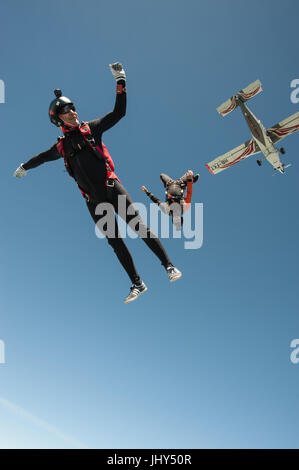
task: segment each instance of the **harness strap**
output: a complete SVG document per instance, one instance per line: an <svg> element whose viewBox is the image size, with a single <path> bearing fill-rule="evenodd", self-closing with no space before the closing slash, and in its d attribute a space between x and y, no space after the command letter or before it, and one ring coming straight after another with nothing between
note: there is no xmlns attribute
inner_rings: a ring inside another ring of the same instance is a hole
<svg viewBox="0 0 299 470"><path fill-rule="evenodd" d="M102 141L103 150L98 146L97 146L94 138L92 137L89 125L87 123L83 123L79 127L80 132L86 142L92 149L96 155L100 158L104 158L107 174L105 183L107 190L107 199L111 201L114 187L115 179L119 180L114 172L114 165L111 157L106 147ZM63 141L64 137L58 137L57 149L59 153L61 153L64 159L65 167L70 176L75 179L74 175L68 163L63 146ZM84 190L80 186L76 181L78 187L81 193L87 202L91 201L91 196Z"/></svg>
<svg viewBox="0 0 299 470"><path fill-rule="evenodd" d="M64 159L65 168L70 176L75 179L72 171L68 163L63 146L63 141L64 137L58 137L57 149L59 153L61 153ZM88 203L91 199L91 196L85 191L83 190L77 182L76 180L75 180L80 191L82 195L86 200Z"/></svg>
<svg viewBox="0 0 299 470"><path fill-rule="evenodd" d="M92 136L91 133L89 125L87 123L83 123L83 125L78 127L82 135L85 140L96 154L101 158L104 158L106 166L107 171L107 175L106 184L107 185L108 178L112 176L108 173L113 173L114 171L114 165L111 157L106 147L102 141L102 144L103 150L98 146L96 145L95 140ZM114 175L114 178L117 179L116 175Z"/></svg>

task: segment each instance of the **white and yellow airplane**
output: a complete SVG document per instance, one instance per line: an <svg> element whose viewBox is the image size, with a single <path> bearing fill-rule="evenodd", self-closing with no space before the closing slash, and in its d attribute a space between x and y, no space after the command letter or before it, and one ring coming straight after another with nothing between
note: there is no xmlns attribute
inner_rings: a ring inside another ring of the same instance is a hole
<svg viewBox="0 0 299 470"><path fill-rule="evenodd" d="M252 135L250 140L208 163L206 166L212 174L216 174L226 169L250 156L263 152L262 158L256 161L260 167L264 159L267 159L272 166L282 174L288 166L281 162L278 152L285 154L284 148L276 149L275 145L286 136L299 130L299 111L266 130L260 120L259 121L244 103L254 96L262 91L261 81L257 80L242 90L218 107L217 110L222 116L226 116L237 107L240 107L248 125Z"/></svg>

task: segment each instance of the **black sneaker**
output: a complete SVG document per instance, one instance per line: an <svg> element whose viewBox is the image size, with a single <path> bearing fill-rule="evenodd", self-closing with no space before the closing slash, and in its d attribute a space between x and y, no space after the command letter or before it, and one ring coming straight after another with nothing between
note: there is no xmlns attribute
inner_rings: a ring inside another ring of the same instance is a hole
<svg viewBox="0 0 299 470"><path fill-rule="evenodd" d="M128 303L133 301L137 299L140 295L147 291L147 288L143 281L140 285L132 284L134 285L130 288L130 292L129 294L124 301L124 303Z"/></svg>

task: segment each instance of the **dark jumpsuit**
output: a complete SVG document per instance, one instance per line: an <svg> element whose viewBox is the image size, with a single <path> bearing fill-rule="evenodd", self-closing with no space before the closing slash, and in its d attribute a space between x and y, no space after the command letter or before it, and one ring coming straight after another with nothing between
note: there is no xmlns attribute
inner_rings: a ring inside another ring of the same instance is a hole
<svg viewBox="0 0 299 470"><path fill-rule="evenodd" d="M75 130L69 131L63 128L64 134L63 147L68 165L73 176L81 189L90 195L90 199L86 204L93 219L96 224L104 215L96 215L95 210L98 203L107 202L113 205L115 212L118 213L118 195L124 195L127 209L134 201L120 182L116 179L114 186L111 190L108 201L106 182L107 172L104 158L100 158L85 142L79 130L75 127ZM115 106L113 111L98 119L88 122L92 136L95 140L96 145L102 149L102 134L116 124L126 113L126 101L125 80L119 80L118 84L122 85L116 96ZM172 265L159 239L144 223L136 209L133 214L127 215L120 213L128 225L133 218L136 230L141 233L144 241L160 260L162 265L166 268ZM125 270L133 283L140 281L130 252L120 235L116 219L115 220L115 237L105 233L107 239ZM29 170L49 161L57 160L62 157L55 143L49 150L39 153L23 164L24 170Z"/></svg>

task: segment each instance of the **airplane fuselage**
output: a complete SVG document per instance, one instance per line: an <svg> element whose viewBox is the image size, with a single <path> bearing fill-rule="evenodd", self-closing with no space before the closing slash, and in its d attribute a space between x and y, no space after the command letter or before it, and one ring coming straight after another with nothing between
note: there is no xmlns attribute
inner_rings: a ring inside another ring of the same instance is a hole
<svg viewBox="0 0 299 470"><path fill-rule="evenodd" d="M241 100L236 97L237 102L242 111L251 133L254 139L264 156L274 168L284 174L284 168L279 156L279 152L278 151L273 144L270 138L267 134L267 132L260 120L259 121L249 108Z"/></svg>

